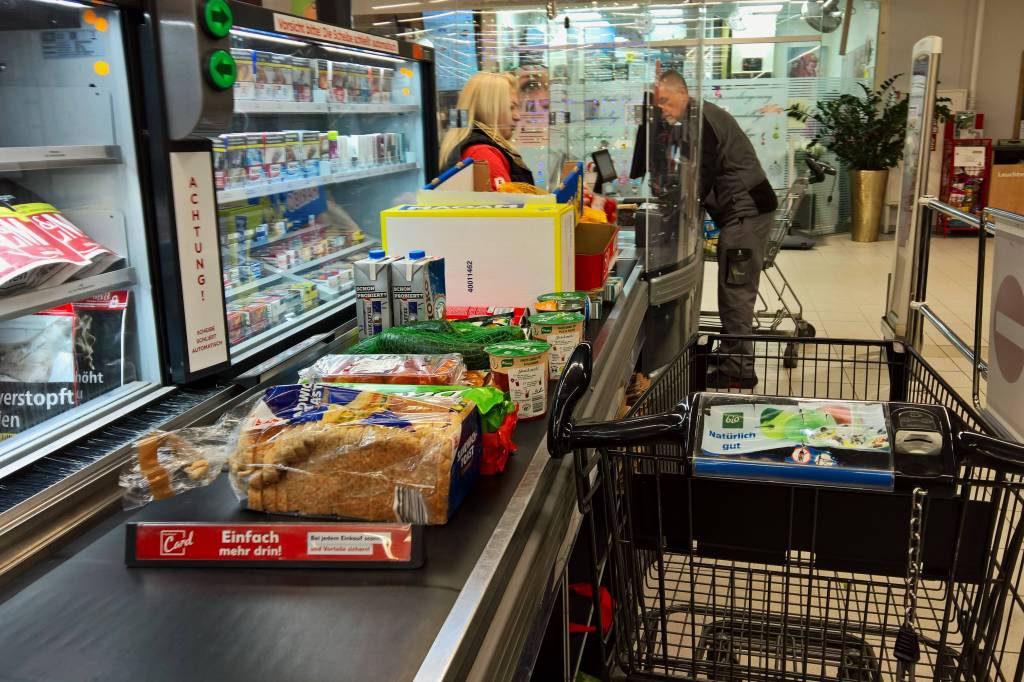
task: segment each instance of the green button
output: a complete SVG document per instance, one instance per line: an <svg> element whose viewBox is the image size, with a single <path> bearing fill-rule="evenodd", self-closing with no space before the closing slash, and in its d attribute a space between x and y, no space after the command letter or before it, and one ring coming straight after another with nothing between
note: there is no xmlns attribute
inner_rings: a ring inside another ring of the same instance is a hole
<svg viewBox="0 0 1024 682"><path fill-rule="evenodd" d="M212 52L209 57L207 64L207 73L213 86L218 89L225 90L232 88L236 80L237 74L237 66L234 58L227 50L219 49Z"/></svg>
<svg viewBox="0 0 1024 682"><path fill-rule="evenodd" d="M206 29L211 36L215 38L224 38L228 36L233 24L233 14L227 1L225 0L207 0L204 5L204 24Z"/></svg>

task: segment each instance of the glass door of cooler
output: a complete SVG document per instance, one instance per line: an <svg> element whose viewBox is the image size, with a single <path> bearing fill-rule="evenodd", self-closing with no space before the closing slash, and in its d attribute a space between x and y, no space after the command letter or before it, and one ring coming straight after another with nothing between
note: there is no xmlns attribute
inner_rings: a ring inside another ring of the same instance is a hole
<svg viewBox="0 0 1024 682"><path fill-rule="evenodd" d="M0 189L0 477L54 450L67 438L103 424L105 416L152 396L161 383L161 362L157 344L147 255L146 224L138 175L131 93L123 38L131 22L117 6L49 0L10 0L0 3Z"/></svg>
<svg viewBox="0 0 1024 682"><path fill-rule="evenodd" d="M380 243L380 210L412 200L425 178L427 146L424 135L424 75L420 61L394 54L315 42L265 29L270 11L239 12L232 35L232 53L238 66L232 128L213 140L221 256L232 363L254 358L281 339L323 326L329 316L345 311L354 316L353 263ZM246 26L247 15L259 20Z"/></svg>

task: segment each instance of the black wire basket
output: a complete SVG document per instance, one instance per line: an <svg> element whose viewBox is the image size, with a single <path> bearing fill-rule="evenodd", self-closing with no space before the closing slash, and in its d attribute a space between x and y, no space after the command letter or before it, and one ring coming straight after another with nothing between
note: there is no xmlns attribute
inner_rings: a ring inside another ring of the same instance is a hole
<svg viewBox="0 0 1024 682"><path fill-rule="evenodd" d="M707 335L692 339L621 423L575 424L571 411L589 383L589 348L580 347L562 376L547 437L553 454L574 453L579 508L586 518L579 541L589 545L593 594L605 586L614 598L613 622L596 624L604 670L604 678L695 680L1021 680L1024 674L1020 653L1024 630L1021 578L1023 447L998 440L980 415L967 405L913 349L896 342L802 340L798 368L786 369L785 341L751 337L760 384L754 389L730 391L739 399L748 394L886 403L889 415L911 410L937 415L946 444L941 476L921 475L918 457L896 457L896 482L888 491L699 476L692 447L701 430L697 418L709 400L702 392L707 371L721 360L724 337Z"/></svg>

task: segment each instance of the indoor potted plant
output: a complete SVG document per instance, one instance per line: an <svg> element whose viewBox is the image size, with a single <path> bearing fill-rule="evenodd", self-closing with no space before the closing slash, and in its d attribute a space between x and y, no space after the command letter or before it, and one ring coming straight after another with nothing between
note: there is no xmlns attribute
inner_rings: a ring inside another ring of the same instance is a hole
<svg viewBox="0 0 1024 682"><path fill-rule="evenodd" d="M875 91L858 82L863 91L863 96L844 94L833 100L817 102L813 111L797 105L790 106L787 112L790 117L803 121L812 121L820 126L809 146L821 144L836 155L848 168L851 178L851 203L852 211L851 238L855 241L869 242L877 240L889 169L896 165L902 157L907 120L908 99L899 97L893 86L899 75L886 79ZM948 113L948 108L937 102L936 113L940 120Z"/></svg>

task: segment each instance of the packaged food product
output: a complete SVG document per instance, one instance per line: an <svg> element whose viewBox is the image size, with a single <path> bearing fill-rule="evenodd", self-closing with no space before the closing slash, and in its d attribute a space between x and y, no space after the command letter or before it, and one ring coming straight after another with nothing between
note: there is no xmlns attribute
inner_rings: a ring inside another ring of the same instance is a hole
<svg viewBox="0 0 1024 682"><path fill-rule="evenodd" d="M383 249L371 249L367 257L354 262L354 272L356 300L357 324L361 338L371 337L391 327L393 323L392 296L392 275L391 264L399 259L387 257Z"/></svg>
<svg viewBox="0 0 1024 682"><path fill-rule="evenodd" d="M541 312L530 317L532 337L545 342L551 346L549 369L549 378L556 381L560 376L565 363L573 351L583 341L584 318L582 314L574 312Z"/></svg>
<svg viewBox="0 0 1024 682"><path fill-rule="evenodd" d="M456 396L413 398L335 386L317 384L272 386L253 401L225 414L216 425L149 434L135 444L135 460L122 474L119 481L125 492L125 506L132 507L167 498L213 482L226 462L237 497L251 510L305 516L443 525L467 495L478 476L482 449L479 413L474 403Z"/></svg>
<svg viewBox="0 0 1024 682"><path fill-rule="evenodd" d="M490 366L499 388L508 392L512 400L519 407L519 419L528 420L540 418L546 413L548 401L548 361L551 345L541 341L511 341L490 345L485 349L490 358Z"/></svg>
<svg viewBox="0 0 1024 682"><path fill-rule="evenodd" d="M504 471L509 457L517 449L512 438L518 419L518 408L505 391L495 387L408 385L386 384L350 384L332 384L376 393L402 395L417 399L452 398L469 401L475 404L480 415L483 439L483 447L480 469L481 475L494 475Z"/></svg>
<svg viewBox="0 0 1024 682"><path fill-rule="evenodd" d="M549 311L551 304L555 305L555 310L560 311L577 312L583 314L586 320L590 320L590 300L587 292L577 291L566 291L564 292L554 292L538 296L538 310L542 310ZM541 304L545 304L542 309Z"/></svg>
<svg viewBox="0 0 1024 682"><path fill-rule="evenodd" d="M364 355L330 355L322 357L310 367L299 373L303 381L398 384L450 385L458 385L467 370L462 358L459 354L429 355L368 354Z"/></svg>
<svg viewBox="0 0 1024 682"><path fill-rule="evenodd" d="M586 291L590 300L590 319L602 319L603 315L603 301L604 287Z"/></svg>
<svg viewBox="0 0 1024 682"><path fill-rule="evenodd" d="M438 319L444 317L445 299L445 266L443 257L427 257L423 250L409 252L408 258L399 259L392 263L392 313L394 325L398 326L415 321Z"/></svg>
<svg viewBox="0 0 1024 682"><path fill-rule="evenodd" d="M510 307L462 306L445 306L445 319L476 323L481 323L485 326L491 325L498 326L519 325L523 319L529 312L528 308Z"/></svg>
<svg viewBox="0 0 1024 682"><path fill-rule="evenodd" d="M485 348L490 344L513 340L520 340L525 336L519 327L478 327L471 323L436 320L410 323L403 326L385 329L376 335L365 339L348 350L352 354L372 354L389 353L434 354L457 353L462 356L467 367L472 370L488 369L489 361Z"/></svg>

